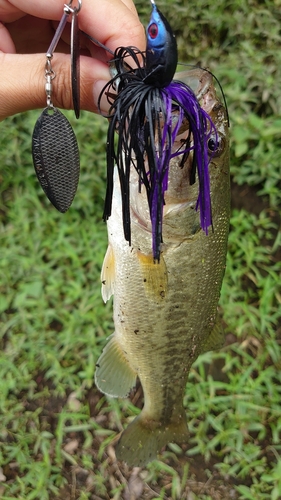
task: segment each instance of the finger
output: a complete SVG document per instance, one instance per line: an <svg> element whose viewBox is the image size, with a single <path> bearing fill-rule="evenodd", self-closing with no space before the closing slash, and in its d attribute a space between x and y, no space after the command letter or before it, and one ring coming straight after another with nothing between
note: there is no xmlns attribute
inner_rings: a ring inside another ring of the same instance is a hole
<svg viewBox="0 0 281 500"><path fill-rule="evenodd" d="M8 22L12 22L17 19L22 15L23 15L21 11L15 6L13 6L9 0L0 0L0 13L1 21L4 23Z"/></svg>
<svg viewBox="0 0 281 500"><path fill-rule="evenodd" d="M0 121L8 116L31 109L42 108L46 108L45 77L45 58L44 54L23 55L2 53L0 56L0 66L2 69L0 83ZM106 64L87 56L81 56L80 66L81 84L81 109L99 113L98 106L98 98L102 89L110 77L108 67ZM62 54L55 54L51 64L56 75L53 81L53 90L52 99L54 106L66 109L70 109L73 107L72 103L70 65L70 59L68 55ZM107 112L109 108L104 100L102 106L102 111Z"/></svg>
<svg viewBox="0 0 281 500"><path fill-rule="evenodd" d="M81 29L98 40L104 45L108 47L113 51L120 46L136 46L141 50L145 50L146 42L144 29L138 18L135 8L131 2L127 1L126 4L119 0L105 0L102 2L96 2L93 4L92 0L83 0L84 2L80 13L81 23ZM92 15L86 15L91 9Z"/></svg>
<svg viewBox="0 0 281 500"><path fill-rule="evenodd" d="M136 15L138 16L136 8L134 2L131 1L133 0L122 0L123 2L127 7L129 9Z"/></svg>
<svg viewBox="0 0 281 500"><path fill-rule="evenodd" d="M79 13L79 25L81 29L114 51L119 46L124 46L133 45L137 47L141 50L145 50L145 39L144 30L137 15L133 2L130 0L104 0L100 1L92 0L82 0L82 7ZM63 0L48 0L48 2L38 2L38 0L10 0L11 4L26 13L36 17L52 20L58 20L62 17L64 6L66 2ZM77 0L73 0L72 7L78 5ZM6 17L0 16L3 22L7 21Z"/></svg>
<svg viewBox="0 0 281 500"><path fill-rule="evenodd" d="M1 74L0 85L0 120L6 116L29 109L45 107L46 103L44 73L45 58L44 54L22 55L1 54L0 59ZM83 6L79 15L79 22L80 28L114 51L119 46L134 45L143 50L145 43L144 30L138 19L134 6L130 0L104 0L98 3L92 0L83 0ZM92 111L97 111L97 104L99 93L110 77L107 65L96 59L101 55L93 50L94 60L88 57L81 57L81 108ZM53 84L54 89L53 98L54 105L63 108L72 108L71 100L70 69L69 57L55 52L53 63L57 76ZM19 8L21 3L26 12L32 10L32 14L51 19L60 19L63 7L60 0L50 0L39 7L38 0L17 0L16 4ZM103 100L102 110L106 112L108 107ZM108 60L108 54L105 56L101 60Z"/></svg>
<svg viewBox="0 0 281 500"><path fill-rule="evenodd" d="M6 52L9 53L15 53L16 51L14 43L7 28L1 23L0 24L0 51Z"/></svg>
<svg viewBox="0 0 281 500"><path fill-rule="evenodd" d="M51 42L54 36L56 27L59 23L38 18L30 15L26 15L11 23L7 24L6 27L15 46L16 52L21 54L36 53L46 53ZM69 53L70 49L69 47L70 43L70 22L69 25L65 27L63 34L56 48L56 52L62 52ZM2 50L8 53L8 50Z"/></svg>

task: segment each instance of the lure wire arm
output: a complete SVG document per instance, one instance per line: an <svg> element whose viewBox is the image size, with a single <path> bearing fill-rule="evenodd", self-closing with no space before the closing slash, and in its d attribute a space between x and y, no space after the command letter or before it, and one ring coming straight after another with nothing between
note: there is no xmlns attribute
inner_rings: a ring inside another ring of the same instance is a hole
<svg viewBox="0 0 281 500"><path fill-rule="evenodd" d="M114 52L103 44L93 37L88 34L82 30L80 30L80 34L81 33L85 36L93 43L99 47L105 50L111 54L112 55L114 55Z"/></svg>
<svg viewBox="0 0 281 500"><path fill-rule="evenodd" d="M46 53L45 76L46 80L45 89L47 97L47 107L52 110L53 106L51 99L52 91L52 81L56 75L52 68L51 61L55 50L61 37L70 14L72 16L71 29L71 69L72 91L73 106L74 108L76 117L78 118L80 113L80 82L79 59L79 31L77 19L77 15L82 7L82 0L77 0L77 6L72 7L73 0L70 0L68 4L64 4L64 12L55 33L50 45Z"/></svg>
<svg viewBox="0 0 281 500"><path fill-rule="evenodd" d="M47 57L52 57L55 50L60 39L66 24L68 17L69 13L64 12L63 16L62 17L56 30L55 34L51 43L47 51L46 56Z"/></svg>

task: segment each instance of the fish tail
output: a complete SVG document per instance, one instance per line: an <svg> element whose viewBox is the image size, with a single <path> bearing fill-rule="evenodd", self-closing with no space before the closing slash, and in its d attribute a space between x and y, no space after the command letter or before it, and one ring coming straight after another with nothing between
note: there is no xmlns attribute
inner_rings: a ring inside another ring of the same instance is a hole
<svg viewBox="0 0 281 500"><path fill-rule="evenodd" d="M167 424L151 420L143 417L143 411L125 430L122 434L116 447L116 456L118 460L124 461L130 466L136 466L140 467L144 466L149 462L156 459L162 448L170 442L182 443L187 441L188 437L188 431L185 417L178 417L177 422Z"/></svg>

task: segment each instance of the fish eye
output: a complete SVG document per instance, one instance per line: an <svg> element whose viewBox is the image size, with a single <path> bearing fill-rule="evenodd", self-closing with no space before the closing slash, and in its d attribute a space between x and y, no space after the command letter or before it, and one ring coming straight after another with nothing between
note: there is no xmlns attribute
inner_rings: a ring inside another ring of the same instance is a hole
<svg viewBox="0 0 281 500"><path fill-rule="evenodd" d="M158 33L158 27L156 23L152 23L148 28L148 35L149 35L151 39L155 39L157 37Z"/></svg>
<svg viewBox="0 0 281 500"><path fill-rule="evenodd" d="M213 135L209 138L208 143L208 149L211 156L212 157L216 157L221 155L225 148L225 139L219 135Z"/></svg>
<svg viewBox="0 0 281 500"><path fill-rule="evenodd" d="M208 141L208 148L211 152L215 152L217 149L217 140L213 139L215 138L210 138Z"/></svg>

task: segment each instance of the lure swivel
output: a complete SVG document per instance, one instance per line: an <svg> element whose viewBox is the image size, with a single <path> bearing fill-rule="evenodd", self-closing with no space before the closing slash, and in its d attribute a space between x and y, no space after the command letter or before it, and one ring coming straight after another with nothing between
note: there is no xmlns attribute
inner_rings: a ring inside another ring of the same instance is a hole
<svg viewBox="0 0 281 500"><path fill-rule="evenodd" d="M49 109L53 109L52 96L53 86L52 81L55 77L56 75L51 65L51 60L52 56L47 55L47 58L45 68L45 77L46 81L45 85L45 89L47 100L47 106Z"/></svg>

